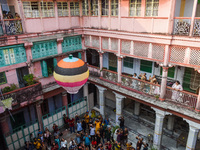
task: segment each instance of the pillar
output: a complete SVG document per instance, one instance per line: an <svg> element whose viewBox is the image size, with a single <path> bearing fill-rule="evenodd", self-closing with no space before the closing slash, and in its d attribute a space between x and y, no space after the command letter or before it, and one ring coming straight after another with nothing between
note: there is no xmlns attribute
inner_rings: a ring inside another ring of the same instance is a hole
<svg viewBox="0 0 200 150"><path fill-rule="evenodd" d="M62 105L65 106L66 106L67 116L68 114L68 103L67 92L63 92L62 95Z"/></svg>
<svg viewBox="0 0 200 150"><path fill-rule="evenodd" d="M119 0L118 3L118 29L120 32L121 28L121 0Z"/></svg>
<svg viewBox="0 0 200 150"><path fill-rule="evenodd" d="M99 57L100 69L101 73L100 74L101 78L103 76L103 72L101 71L103 68L103 53L101 52L99 52Z"/></svg>
<svg viewBox="0 0 200 150"><path fill-rule="evenodd" d="M104 119L105 117L105 103L104 92L106 89L106 88L99 86L96 85L97 89L98 87L99 93L99 99L100 109L100 113Z"/></svg>
<svg viewBox="0 0 200 150"><path fill-rule="evenodd" d="M26 33L26 29L25 26L26 28L25 23L25 18L23 10L23 5L21 1L22 0L18 0L19 13L21 20L22 25L23 33Z"/></svg>
<svg viewBox="0 0 200 150"><path fill-rule="evenodd" d="M54 8L55 12L56 26L56 30L59 30L59 21L58 12L57 5L57 1L54 1Z"/></svg>
<svg viewBox="0 0 200 150"><path fill-rule="evenodd" d="M126 97L124 96L114 92L116 99L116 124L119 125L119 120L118 119L121 115L122 117L122 105L123 99Z"/></svg>
<svg viewBox="0 0 200 150"><path fill-rule="evenodd" d="M169 45L165 45L165 49L164 60L163 64L161 65L163 68L162 77L160 93L160 98L158 98L162 101L164 101L166 91L167 83L168 68L169 58L170 53L170 49Z"/></svg>
<svg viewBox="0 0 200 150"><path fill-rule="evenodd" d="M98 0L98 8L99 6L98 11L98 28L101 29L101 8L102 4L101 6L101 0Z"/></svg>
<svg viewBox="0 0 200 150"><path fill-rule="evenodd" d="M109 11L108 16L108 22L109 20L108 25L108 30L112 29L111 28L111 0L108 0L109 8L109 9L108 13Z"/></svg>
<svg viewBox="0 0 200 150"><path fill-rule="evenodd" d="M43 126L42 115L42 111L41 107L42 101L40 101L36 103L36 109L37 115L39 126L39 127L43 132Z"/></svg>
<svg viewBox="0 0 200 150"><path fill-rule="evenodd" d="M197 138L200 127L198 123L182 118L189 124L189 132L186 146L186 150L195 150Z"/></svg>
<svg viewBox="0 0 200 150"><path fill-rule="evenodd" d="M140 103L135 101L134 110L134 115L139 116L140 112Z"/></svg>
<svg viewBox="0 0 200 150"><path fill-rule="evenodd" d="M171 114L166 112L152 107L152 109L154 109L156 113L156 119L155 123L154 136L153 143L153 147L157 149L157 150L161 150L162 136L163 124L164 118L166 114Z"/></svg>
<svg viewBox="0 0 200 150"><path fill-rule="evenodd" d="M32 52L31 48L33 45L32 41L31 43L25 43L24 45L26 53L27 61L27 65L29 69L29 73L35 74L34 73L34 68L31 62L32 58Z"/></svg>
<svg viewBox="0 0 200 150"><path fill-rule="evenodd" d="M191 20L191 24L189 36L192 36L193 35L194 25L196 12L198 0L194 0L193 7L192 16Z"/></svg>
<svg viewBox="0 0 200 150"><path fill-rule="evenodd" d="M2 21L2 23L3 33L6 34L5 24L3 20L3 16L2 5L0 5L0 18Z"/></svg>
<svg viewBox="0 0 200 150"><path fill-rule="evenodd" d="M117 71L118 73L118 83L121 83L121 79L122 67L122 58L120 57L118 57L118 61L117 65L118 65Z"/></svg>
<svg viewBox="0 0 200 150"><path fill-rule="evenodd" d="M167 128L168 130L172 131L174 127L174 121L175 117L173 115L169 115L168 117Z"/></svg>
<svg viewBox="0 0 200 150"><path fill-rule="evenodd" d="M86 96L87 100L87 110L90 110L91 109L91 105L90 104L92 103L89 102L88 93L89 93L88 90L88 83L84 83L86 84L83 86L83 93L85 98Z"/></svg>
<svg viewBox="0 0 200 150"><path fill-rule="evenodd" d="M63 38L59 38L58 40L57 38L57 46L58 54L62 54L62 46Z"/></svg>
<svg viewBox="0 0 200 150"><path fill-rule="evenodd" d="M175 10L176 0L170 0L170 9L169 13L170 11L168 18L168 31L167 31L170 36L173 32L174 18L175 14Z"/></svg>
<svg viewBox="0 0 200 150"><path fill-rule="evenodd" d="M3 117L0 118L0 124L2 132L3 136L4 135L10 132L8 121L7 117L8 119L8 115L5 114L1 116ZM4 111L4 113L5 113L5 112Z"/></svg>

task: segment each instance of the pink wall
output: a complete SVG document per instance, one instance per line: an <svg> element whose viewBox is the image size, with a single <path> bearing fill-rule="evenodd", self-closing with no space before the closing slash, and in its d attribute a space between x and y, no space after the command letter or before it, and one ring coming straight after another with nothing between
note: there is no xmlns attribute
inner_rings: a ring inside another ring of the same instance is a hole
<svg viewBox="0 0 200 150"><path fill-rule="evenodd" d="M106 29L104 28L108 29L109 27L109 17L101 17L101 28L103 28Z"/></svg>
<svg viewBox="0 0 200 150"><path fill-rule="evenodd" d="M53 76L49 76L49 77L39 79L40 83L41 81L42 86L43 86L50 83L51 82L55 82L55 80Z"/></svg>
<svg viewBox="0 0 200 150"><path fill-rule="evenodd" d="M44 31L58 30L58 28L56 26L56 20L57 22L56 18L44 18L42 19L43 21Z"/></svg>
<svg viewBox="0 0 200 150"><path fill-rule="evenodd" d="M25 24L26 31L29 33L42 32L43 30L43 28L40 18L34 18L32 19L26 19Z"/></svg>
<svg viewBox="0 0 200 150"><path fill-rule="evenodd" d="M58 25L59 23L59 29L67 29L71 27L70 20L70 18L68 17L59 17L58 22L59 20Z"/></svg>
<svg viewBox="0 0 200 150"><path fill-rule="evenodd" d="M72 27L80 27L80 24L79 17L71 17L71 23Z"/></svg>
<svg viewBox="0 0 200 150"><path fill-rule="evenodd" d="M39 60L38 62L35 62L33 66L33 70L34 72L33 73L35 77L37 77L41 78L42 76L41 64Z"/></svg>
<svg viewBox="0 0 200 150"><path fill-rule="evenodd" d="M83 18L83 26L86 27L90 27L90 18L85 16Z"/></svg>
<svg viewBox="0 0 200 150"><path fill-rule="evenodd" d="M91 27L99 28L97 27L99 27L99 23L97 15L96 17L92 16L94 17L91 17L91 24L90 22Z"/></svg>

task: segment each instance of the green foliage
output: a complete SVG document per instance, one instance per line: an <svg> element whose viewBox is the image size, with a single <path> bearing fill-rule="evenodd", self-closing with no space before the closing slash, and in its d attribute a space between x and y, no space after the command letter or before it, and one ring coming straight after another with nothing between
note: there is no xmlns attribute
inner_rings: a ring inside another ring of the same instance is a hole
<svg viewBox="0 0 200 150"><path fill-rule="evenodd" d="M33 74L27 74L29 75L25 75L23 78L26 82L28 86L31 85L35 84L35 82Z"/></svg>
<svg viewBox="0 0 200 150"><path fill-rule="evenodd" d="M48 75L54 74L53 73L53 69L50 67L48 67Z"/></svg>
<svg viewBox="0 0 200 150"><path fill-rule="evenodd" d="M3 93L7 93L12 91L10 86L5 86L7 87L4 87L2 91Z"/></svg>
<svg viewBox="0 0 200 150"><path fill-rule="evenodd" d="M10 87L12 91L18 89L18 86L17 85L13 83L13 84L10 85Z"/></svg>
<svg viewBox="0 0 200 150"><path fill-rule="evenodd" d="M157 150L157 149L153 147L149 150Z"/></svg>
<svg viewBox="0 0 200 150"><path fill-rule="evenodd" d="M158 99L159 97L159 95L155 95L155 98Z"/></svg>

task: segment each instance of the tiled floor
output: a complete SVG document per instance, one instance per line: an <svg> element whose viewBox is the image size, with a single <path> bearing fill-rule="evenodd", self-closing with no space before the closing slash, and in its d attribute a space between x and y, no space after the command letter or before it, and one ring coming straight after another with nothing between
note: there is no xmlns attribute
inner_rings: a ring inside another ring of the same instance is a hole
<svg viewBox="0 0 200 150"><path fill-rule="evenodd" d="M130 131L129 136L129 142L130 140L133 144L133 146L135 146L137 141L135 137L138 136L139 136L145 139L144 140L146 143L148 140L148 135L151 134L153 135L154 131L154 126L144 121L142 121L138 122L138 121L134 116L129 114L125 112L123 112L125 119L125 125L129 130ZM164 133L163 137L162 138L162 150L185 150L185 147L181 146L181 145L176 148L176 137L169 135L171 134ZM115 124L115 112L108 108L106 108L106 116L109 117L113 125ZM149 141L148 143L150 144Z"/></svg>

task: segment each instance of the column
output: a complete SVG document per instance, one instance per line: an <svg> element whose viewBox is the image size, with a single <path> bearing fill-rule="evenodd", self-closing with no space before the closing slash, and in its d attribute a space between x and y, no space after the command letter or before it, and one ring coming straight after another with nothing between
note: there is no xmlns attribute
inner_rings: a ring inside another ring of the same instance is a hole
<svg viewBox="0 0 200 150"><path fill-rule="evenodd" d="M89 94L88 89L88 84L87 81L83 87L83 93L85 98L86 96L87 100L87 110L90 110L91 108L91 107L88 97L88 92Z"/></svg>
<svg viewBox="0 0 200 150"><path fill-rule="evenodd" d="M198 98L197 99L195 111L198 112L200 112L200 87L199 89Z"/></svg>
<svg viewBox="0 0 200 150"><path fill-rule="evenodd" d="M192 36L193 34L194 25L196 12L198 0L194 0L193 7L192 16L191 20L191 24L189 36Z"/></svg>
<svg viewBox="0 0 200 150"><path fill-rule="evenodd" d="M165 93L166 93L166 89L167 85L166 86L167 82L168 68L169 57L170 53L170 49L169 45L166 45L165 47L164 62L162 65L159 65L163 67L162 78L161 85L160 94L160 98L158 98L162 101L164 101Z"/></svg>
<svg viewBox="0 0 200 150"><path fill-rule="evenodd" d="M172 131L174 127L174 121L175 117L173 115L169 115L168 117L167 128L168 130Z"/></svg>
<svg viewBox="0 0 200 150"><path fill-rule="evenodd" d="M174 18L175 14L175 10L176 0L170 0L170 9L169 13L170 11L168 18L168 28L167 32L170 36L173 32Z"/></svg>
<svg viewBox="0 0 200 150"><path fill-rule="evenodd" d="M25 22L25 18L23 10L23 5L21 1L22 0L18 0L19 13L21 20L23 31L23 33L26 33Z"/></svg>
<svg viewBox="0 0 200 150"><path fill-rule="evenodd" d="M134 115L139 116L140 112L140 103L135 101L134 110Z"/></svg>
<svg viewBox="0 0 200 150"><path fill-rule="evenodd" d="M62 50L62 46L63 38L59 38L58 40L57 38L57 46L58 54L62 54L63 53Z"/></svg>
<svg viewBox="0 0 200 150"><path fill-rule="evenodd" d="M63 92L62 95L62 102L63 106L66 106L67 116L68 114L68 103L67 92Z"/></svg>
<svg viewBox="0 0 200 150"><path fill-rule="evenodd" d="M124 96L114 92L116 99L116 124L119 125L119 120L118 119L121 115L122 117L122 105L123 99L126 97Z"/></svg>
<svg viewBox="0 0 200 150"><path fill-rule="evenodd" d="M99 29L101 29L101 8L102 4L101 6L101 0L98 0L98 19Z"/></svg>
<svg viewBox="0 0 200 150"><path fill-rule="evenodd" d="M2 9L2 6L0 4L0 19L3 20L3 15L2 11L3 13ZM2 23L3 33L6 34L5 24L4 21L2 21Z"/></svg>
<svg viewBox="0 0 200 150"><path fill-rule="evenodd" d="M120 57L118 57L118 64L117 62L118 68L117 67L118 77L118 83L120 84L121 83L121 79L122 67L122 58Z"/></svg>
<svg viewBox="0 0 200 150"><path fill-rule="evenodd" d="M200 127L198 123L188 120L184 118L182 119L185 120L189 125L189 132L187 141L186 150L195 150L197 138Z"/></svg>
<svg viewBox="0 0 200 150"><path fill-rule="evenodd" d="M166 112L152 107L152 109L154 109L156 113L156 119L155 124L154 135L153 144L154 148L156 148L158 150L162 149L161 148L162 136L163 124L164 118L166 114L171 114Z"/></svg>
<svg viewBox="0 0 200 150"><path fill-rule="evenodd" d="M120 32L121 28L121 0L119 0L118 3L118 29Z"/></svg>
<svg viewBox="0 0 200 150"><path fill-rule="evenodd" d="M54 1L54 7L55 13L56 25L56 29L59 30L59 23L58 12L57 5L57 1Z"/></svg>
<svg viewBox="0 0 200 150"><path fill-rule="evenodd" d="M26 53L27 61L27 65L29 69L29 73L35 74L34 73L34 68L32 62L31 64L32 57L32 53L31 48L33 45L32 41L31 43L25 43L24 45Z"/></svg>
<svg viewBox="0 0 200 150"><path fill-rule="evenodd" d="M103 71L102 73L103 65L103 53L101 52L99 52L99 59L100 63L99 61L100 65L100 72L101 70L100 74L101 78L103 75Z"/></svg>
<svg viewBox="0 0 200 150"><path fill-rule="evenodd" d="M100 109L100 113L104 119L105 117L105 103L104 92L106 89L106 88L99 86L96 85L97 89L98 87L99 93L99 99Z"/></svg>
<svg viewBox="0 0 200 150"><path fill-rule="evenodd" d="M42 105L42 100L38 102L37 101L36 106L37 117L38 119L39 127L43 132L43 127L42 114L41 103Z"/></svg>
<svg viewBox="0 0 200 150"><path fill-rule="evenodd" d="M83 50L81 53L81 57L84 62L86 62L86 50Z"/></svg>
<svg viewBox="0 0 200 150"><path fill-rule="evenodd" d="M8 121L7 117L8 119L8 115L6 113L5 115L5 111L3 116L2 114L2 117L0 119L0 124L2 132L3 135L9 133L10 131ZM12 119L12 118L11 117L11 119Z"/></svg>
<svg viewBox="0 0 200 150"><path fill-rule="evenodd" d="M111 28L111 0L108 0L109 6L108 20L109 21L108 26L108 30L112 29Z"/></svg>
<svg viewBox="0 0 200 150"><path fill-rule="evenodd" d="M79 19L80 23L80 27L83 28L83 21L82 8L82 1L79 1L80 15Z"/></svg>

